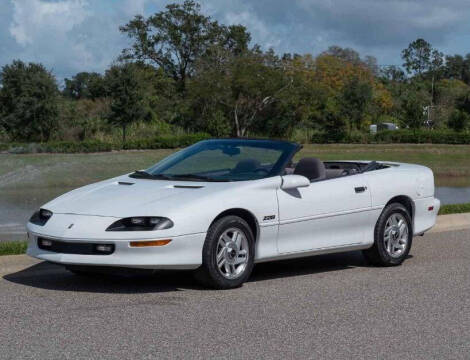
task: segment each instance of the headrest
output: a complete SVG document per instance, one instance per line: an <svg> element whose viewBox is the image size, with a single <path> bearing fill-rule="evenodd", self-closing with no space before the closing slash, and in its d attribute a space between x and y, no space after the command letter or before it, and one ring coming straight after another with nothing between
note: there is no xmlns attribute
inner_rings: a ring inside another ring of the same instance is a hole
<svg viewBox="0 0 470 360"><path fill-rule="evenodd" d="M297 164L294 171L294 174L301 175L307 177L311 181L320 180L326 178L326 174L325 167L322 161L316 158L302 158Z"/></svg>

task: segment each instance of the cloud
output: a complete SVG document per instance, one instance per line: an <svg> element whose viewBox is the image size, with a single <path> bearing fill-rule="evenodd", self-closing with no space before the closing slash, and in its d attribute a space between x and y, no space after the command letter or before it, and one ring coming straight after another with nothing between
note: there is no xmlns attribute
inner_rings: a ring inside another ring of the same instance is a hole
<svg viewBox="0 0 470 360"><path fill-rule="evenodd" d="M136 15L143 15L145 12L145 5L150 1L146 0L124 0L121 5L122 10L124 14L129 15L127 16L132 17Z"/></svg>
<svg viewBox="0 0 470 360"><path fill-rule="evenodd" d="M32 44L37 40L38 36L50 35L54 38L60 37L65 33L69 32L77 25L83 22L88 15L88 11L86 10L87 4L84 0L69 0L58 2L50 2L38 0L17 0L13 2L13 19L9 29L11 34L19 45L26 46Z"/></svg>
<svg viewBox="0 0 470 360"><path fill-rule="evenodd" d="M424 38L440 49L450 53L463 53L468 50L470 7L470 2L465 0L262 0L200 0L203 12L225 24L244 24L252 34L253 42L261 45L265 49L272 47L279 53L289 52L318 54L332 44L352 47L362 53L376 56L382 64L401 64L400 51L419 36ZM129 39L119 32L119 26L124 24L137 14L148 16L164 9L165 5L181 0L0 0L0 34L0 66L19 58L25 61L41 62L55 73L59 79L71 76L80 71L104 71L129 43Z"/></svg>
<svg viewBox="0 0 470 360"><path fill-rule="evenodd" d="M262 44L271 43L279 52L318 53L334 44L353 47L363 53L377 56L380 61L387 63L400 63L400 50L419 37L423 37L437 46L446 49L450 41L460 34L468 33L468 20L470 16L470 3L466 0L372 0L258 0L254 1L244 0L233 0L227 3L216 0L205 0L202 5L217 18L226 20L242 18L245 22L253 35L254 40Z"/></svg>
<svg viewBox="0 0 470 360"><path fill-rule="evenodd" d="M102 7L97 6L98 2L92 2L84 0L11 0L10 7L10 17L8 23L9 43L8 52L0 54L0 65L17 58L29 62L41 62L55 73L60 81L65 77L69 77L80 71L97 71L101 72L118 56L120 51L126 44L126 39L118 32L119 25L125 22L129 17L122 9L105 6L101 3ZM0 47L4 41L0 39Z"/></svg>

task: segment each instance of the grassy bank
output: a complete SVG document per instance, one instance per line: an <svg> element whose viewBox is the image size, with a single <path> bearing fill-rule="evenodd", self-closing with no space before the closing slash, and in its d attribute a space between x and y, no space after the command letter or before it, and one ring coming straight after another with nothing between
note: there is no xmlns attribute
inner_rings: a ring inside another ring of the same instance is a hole
<svg viewBox="0 0 470 360"><path fill-rule="evenodd" d="M16 241L12 242L0 242L0 256L9 255L16 255L23 254L26 252L27 246L27 242L25 241Z"/></svg>
<svg viewBox="0 0 470 360"><path fill-rule="evenodd" d="M459 204L445 205L441 206L439 213L439 215L444 215L462 213L470 213L470 203L467 203L463 204Z"/></svg>

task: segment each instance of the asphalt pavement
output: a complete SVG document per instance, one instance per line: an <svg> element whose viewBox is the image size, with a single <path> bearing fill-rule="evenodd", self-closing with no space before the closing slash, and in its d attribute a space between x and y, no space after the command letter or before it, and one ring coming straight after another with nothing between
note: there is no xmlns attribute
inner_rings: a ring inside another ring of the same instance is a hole
<svg viewBox="0 0 470 360"><path fill-rule="evenodd" d="M429 234L415 239L409 258L400 267L380 268L367 266L360 252L329 255L257 265L251 280L240 289L224 291L204 290L193 281L190 273L161 273L154 277L141 276L126 278L101 276L89 278L78 277L55 265L30 260L24 256L0 258L0 359L178 359L182 358L287 359L470 359L470 230Z"/></svg>

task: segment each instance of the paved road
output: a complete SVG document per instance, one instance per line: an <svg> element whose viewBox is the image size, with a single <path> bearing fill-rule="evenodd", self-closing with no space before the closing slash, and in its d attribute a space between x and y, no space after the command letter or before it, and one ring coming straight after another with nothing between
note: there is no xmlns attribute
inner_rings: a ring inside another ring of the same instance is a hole
<svg viewBox="0 0 470 360"><path fill-rule="evenodd" d="M3 267L0 282L0 359L61 359L118 358L122 359L191 358L245 358L286 359L294 358L361 359L365 358L384 359L470 359L470 230L429 235L415 239L410 258L399 268L376 268L366 266L360 252L316 257L300 261L287 261L257 266L253 279L242 288L228 291L212 291L199 288L186 273L166 273L156 277L142 277L126 279L106 278L83 279L72 275L54 265L30 262L20 257L10 268Z"/></svg>

